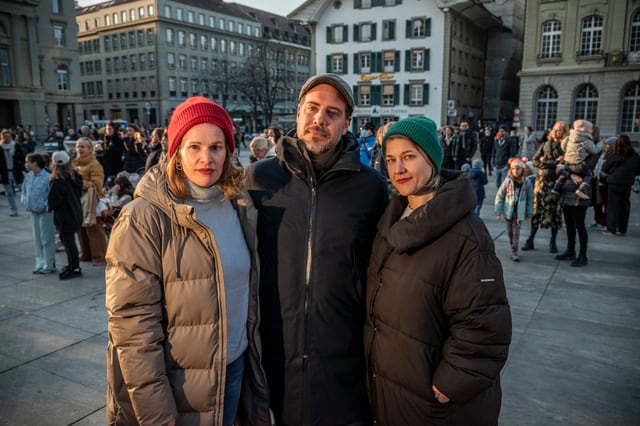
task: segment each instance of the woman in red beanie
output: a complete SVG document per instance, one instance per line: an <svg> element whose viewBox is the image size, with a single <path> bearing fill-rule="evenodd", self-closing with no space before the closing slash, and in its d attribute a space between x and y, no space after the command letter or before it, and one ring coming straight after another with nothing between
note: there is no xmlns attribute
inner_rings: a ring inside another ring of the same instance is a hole
<svg viewBox="0 0 640 426"><path fill-rule="evenodd" d="M246 193L240 189L243 172L231 162L234 149L233 124L228 114L223 108L204 97L193 97L176 107L168 127L168 150L166 160L146 173L136 187L135 198L123 208L113 228L107 254L106 287L106 305L109 317L109 336L107 360L108 384L107 423L114 425L146 424L177 425L266 425L270 424L265 373L260 364L260 346L257 328L258 267L256 251L256 229L257 213Z"/></svg>

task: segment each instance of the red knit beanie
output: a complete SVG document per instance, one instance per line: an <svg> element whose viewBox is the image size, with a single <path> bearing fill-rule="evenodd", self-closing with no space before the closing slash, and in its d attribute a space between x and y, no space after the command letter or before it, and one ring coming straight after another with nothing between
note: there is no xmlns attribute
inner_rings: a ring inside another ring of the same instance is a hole
<svg viewBox="0 0 640 426"><path fill-rule="evenodd" d="M220 127L226 137L226 141L230 152L233 153L235 148L234 137L234 127L231 118L224 108L204 97L200 96L195 96L188 99L176 107L172 115L167 129L168 135L168 158L172 157L180 144L185 134L193 127L199 124L206 123L210 123Z"/></svg>

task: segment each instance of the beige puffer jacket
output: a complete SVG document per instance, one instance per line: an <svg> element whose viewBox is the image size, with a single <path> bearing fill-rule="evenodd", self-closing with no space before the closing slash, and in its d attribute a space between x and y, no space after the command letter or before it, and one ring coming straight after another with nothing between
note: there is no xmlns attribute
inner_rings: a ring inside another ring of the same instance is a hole
<svg viewBox="0 0 640 426"><path fill-rule="evenodd" d="M176 417L177 425L222 425L227 345L225 296L219 248L211 231L195 218L195 210L170 194L164 172L156 166L147 172L136 188L136 198L124 207L112 231L106 258L106 306L109 316L107 362L107 419L109 425L161 425ZM260 345L258 333L258 264L256 252L256 228L257 212L247 195L232 201L237 210L251 256L250 297L247 327L249 346L245 354L245 370L238 420L243 425L270 425L266 380L260 361Z"/></svg>

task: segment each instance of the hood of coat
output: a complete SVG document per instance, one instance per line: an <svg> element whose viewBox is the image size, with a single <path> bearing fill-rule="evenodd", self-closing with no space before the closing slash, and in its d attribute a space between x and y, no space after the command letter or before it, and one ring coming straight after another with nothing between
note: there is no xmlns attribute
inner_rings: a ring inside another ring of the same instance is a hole
<svg viewBox="0 0 640 426"><path fill-rule="evenodd" d="M383 238L399 253L405 253L424 246L430 243L446 233L466 215L471 214L476 202L476 196L469 180L461 176L448 182L441 186L433 199L427 204L417 209L410 215L404 219L398 220L407 205L407 197L394 196L385 214L378 225L378 230Z"/></svg>

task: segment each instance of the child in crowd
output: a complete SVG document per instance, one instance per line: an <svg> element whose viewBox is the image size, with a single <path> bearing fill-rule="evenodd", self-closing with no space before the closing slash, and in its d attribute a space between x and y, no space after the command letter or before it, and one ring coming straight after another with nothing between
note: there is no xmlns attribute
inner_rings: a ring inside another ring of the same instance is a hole
<svg viewBox="0 0 640 426"><path fill-rule="evenodd" d="M484 173L483 168L484 165L482 159L474 159L472 162L472 166L469 173L469 178L476 194L477 200L474 212L479 216L484 200L486 195L484 186L487 185L488 181L487 175Z"/></svg>
<svg viewBox="0 0 640 426"><path fill-rule="evenodd" d="M530 219L533 215L533 200L534 198L533 187L530 180L526 179L527 171L527 167L524 162L517 158L510 159L510 166L506 177L499 188L495 198L495 206L494 211L497 219L504 217L506 224L506 230L509 237L511 252L511 259L515 262L519 262L518 250L520 230L522 221L526 219Z"/></svg>
<svg viewBox="0 0 640 426"><path fill-rule="evenodd" d="M33 236L36 252L34 274L48 274L56 272L55 257L55 230L53 216L47 209L50 173L46 169L46 160L44 156L38 153L31 153L26 155L26 167L28 171L23 184L21 195L21 204L31 215Z"/></svg>
<svg viewBox="0 0 640 426"><path fill-rule="evenodd" d="M604 144L599 140L597 144L592 140L593 124L586 120L575 120L568 138L562 140L561 147L564 152L564 157L557 170L558 177L551 192L557 195L561 193L563 184L569 176L577 186L576 195L580 198L587 200L591 198L591 190L590 181L592 177L592 166L589 166L585 161L591 154L596 155L602 150Z"/></svg>
<svg viewBox="0 0 640 426"><path fill-rule="evenodd" d="M61 280L82 276L81 269L79 265L79 255L74 234L80 230L83 218L80 200L82 189L82 178L72 167L69 155L63 151L57 151L52 155L53 168L50 180L50 187L48 197L48 209L54 213L54 222L59 231L60 238L66 251L68 263L58 275Z"/></svg>

